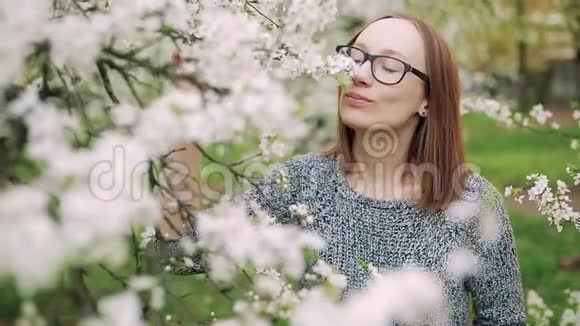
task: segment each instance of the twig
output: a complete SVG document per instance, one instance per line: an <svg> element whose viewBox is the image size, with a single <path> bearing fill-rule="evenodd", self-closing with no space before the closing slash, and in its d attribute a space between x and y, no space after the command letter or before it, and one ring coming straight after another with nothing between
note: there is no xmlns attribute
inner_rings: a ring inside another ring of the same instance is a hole
<svg viewBox="0 0 580 326"><path fill-rule="evenodd" d="M131 225L131 238L133 246L133 254L135 261L135 272L137 275L141 274L142 270L141 265L141 261L139 255L139 247L137 239L135 233L134 229Z"/></svg>
<svg viewBox="0 0 580 326"><path fill-rule="evenodd" d="M131 75L120 66L118 65L113 61L109 59L102 59L103 63L119 73L129 88L130 91L133 96L136 100L140 108L144 108L144 103L137 93L137 92L132 82L130 81Z"/></svg>
<svg viewBox="0 0 580 326"><path fill-rule="evenodd" d="M262 16L269 21L274 25L280 30L281 29L281 25L277 23L270 18L266 15L263 13L256 7L250 2L247 0L245 2L245 4L250 6L251 7Z"/></svg>
<svg viewBox="0 0 580 326"><path fill-rule="evenodd" d="M162 160L165 159L172 154L176 152L183 151L187 149L185 147L181 147L181 148L174 149L167 153L163 155L162 156L161 158Z"/></svg>
<svg viewBox="0 0 580 326"><path fill-rule="evenodd" d="M88 15L85 9L83 8L82 7L77 1L78 0L74 0L72 1L75 6L83 15L86 18L88 18Z"/></svg>
<svg viewBox="0 0 580 326"><path fill-rule="evenodd" d="M242 164L248 161L258 157L262 155L262 152L258 152L260 153L257 153L248 157L235 162L230 163L229 166L232 167Z"/></svg>
<svg viewBox="0 0 580 326"><path fill-rule="evenodd" d="M97 61L97 66L99 73L104 85L104 87L109 97L113 103L117 104L121 103L120 102L116 96L112 88L110 79L106 68L106 63L101 59Z"/></svg>
<svg viewBox="0 0 580 326"><path fill-rule="evenodd" d="M128 285L124 278L111 271L108 267L101 263L102 264L98 264L99 267L104 270L115 280L120 283L123 288L128 288Z"/></svg>
<svg viewBox="0 0 580 326"><path fill-rule="evenodd" d="M251 184L256 190L264 200L265 203L272 209L274 209L271 204L268 200L265 200L267 198L263 192L258 184L246 176L241 173L237 171L229 165L215 159L204 150L199 144L195 143L195 145L201 153L211 161L217 164L219 164L225 167L233 174L238 178L245 180Z"/></svg>
<svg viewBox="0 0 580 326"><path fill-rule="evenodd" d="M196 323L196 325L208 325L211 323L204 321L203 321L198 317L190 310L188 305L183 302L182 298L179 296L175 294L166 287L165 286L165 291L169 296L174 298L182 307L188 314Z"/></svg>
<svg viewBox="0 0 580 326"><path fill-rule="evenodd" d="M72 267L70 270L71 281L74 292L76 298L80 304L82 309L84 309L86 313L97 314L97 308L96 303L91 294L84 280L85 269L79 267Z"/></svg>
<svg viewBox="0 0 580 326"><path fill-rule="evenodd" d="M146 69L153 73L153 74L167 76L168 74L168 66L164 66L158 67L154 66L150 61L136 58L132 52L122 52L115 49L111 47L103 48L103 52L116 58L124 60Z"/></svg>
<svg viewBox="0 0 580 326"><path fill-rule="evenodd" d="M222 289L213 281L209 275L209 273L207 273L205 274L206 278L210 284L215 289L232 303L236 302L235 301L235 299L230 296L227 292L231 290L231 288Z"/></svg>

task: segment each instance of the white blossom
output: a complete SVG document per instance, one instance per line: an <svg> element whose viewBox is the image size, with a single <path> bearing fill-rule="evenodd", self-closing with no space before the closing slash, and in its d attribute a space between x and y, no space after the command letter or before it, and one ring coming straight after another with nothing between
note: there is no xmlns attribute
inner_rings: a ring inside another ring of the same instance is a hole
<svg viewBox="0 0 580 326"><path fill-rule="evenodd" d="M513 192L513 186L509 185L511 186L506 186L504 192L504 196L507 197L511 196Z"/></svg>
<svg viewBox="0 0 580 326"><path fill-rule="evenodd" d="M578 139L573 139L570 143L570 145L571 149L576 150L578 149L578 145L579 145Z"/></svg>
<svg viewBox="0 0 580 326"><path fill-rule="evenodd" d="M288 145L279 139L276 134L270 133L264 133L260 138L260 148L262 152L264 159L269 160L274 160L282 158L288 153Z"/></svg>
<svg viewBox="0 0 580 326"><path fill-rule="evenodd" d="M156 278L152 276L148 275L138 275L140 276L135 276L130 279L128 283L129 283L130 288L136 291L150 290L158 284L158 282Z"/></svg>
<svg viewBox="0 0 580 326"><path fill-rule="evenodd" d="M294 204L290 205L289 209L292 215L296 217L301 225L310 225L314 222L314 218L310 213L308 208L306 204L301 203L297 203L299 204Z"/></svg>
<svg viewBox="0 0 580 326"><path fill-rule="evenodd" d="M570 175L573 179L574 183L574 186L580 184L580 171L572 170L569 166L565 168L566 172L566 173Z"/></svg>
<svg viewBox="0 0 580 326"><path fill-rule="evenodd" d="M101 299L98 303L98 311L100 316L86 319L80 324L84 326L103 326L107 325L124 326L137 326L144 325L141 312L141 305L139 299L135 293L130 290Z"/></svg>
<svg viewBox="0 0 580 326"><path fill-rule="evenodd" d="M146 247L149 242L155 238L155 228L151 226L147 226L144 231L140 234L141 240L139 246L142 249Z"/></svg>
<svg viewBox="0 0 580 326"><path fill-rule="evenodd" d="M44 317L39 314L36 306L33 301L25 300L21 305L21 313L17 320L16 318L15 325L18 326L43 326L48 324Z"/></svg>
<svg viewBox="0 0 580 326"><path fill-rule="evenodd" d="M312 272L313 272L319 275L331 285L336 289L341 290L345 288L347 284L346 277L343 275L334 267L322 260L318 260L312 268Z"/></svg>
<svg viewBox="0 0 580 326"><path fill-rule="evenodd" d="M164 306L165 302L165 290L162 286L157 286L151 289L151 291L150 306L155 310L159 311Z"/></svg>
<svg viewBox="0 0 580 326"><path fill-rule="evenodd" d="M447 217L450 221L458 223L459 222L464 222L472 218L478 213L480 208L478 203L474 201L464 200L455 200L449 207L446 211Z"/></svg>
<svg viewBox="0 0 580 326"><path fill-rule="evenodd" d="M472 251L466 248L457 248L449 255L447 263L447 271L454 279L458 280L462 280L466 277L474 273L476 269L478 261L477 258Z"/></svg>
<svg viewBox="0 0 580 326"><path fill-rule="evenodd" d="M538 104L533 106L531 111L530 114L540 125L544 125L547 121L549 119L553 116L553 112L545 110L542 104Z"/></svg>
<svg viewBox="0 0 580 326"><path fill-rule="evenodd" d="M557 179L557 189L555 193L549 185L547 176L537 173L535 173L526 177L533 183L528 192L528 199L535 202L540 213L547 216L550 224L554 224L559 232L563 229L562 222L571 222L575 224L577 228L580 227L580 213L575 211L570 204L571 200L568 194L570 191L565 182ZM571 169L567 169L568 173L572 172Z"/></svg>
<svg viewBox="0 0 580 326"><path fill-rule="evenodd" d="M549 324L550 320L553 316L553 311L546 306L543 300L535 290L529 290L527 296L526 302L527 308L527 312L531 317L535 323L540 324Z"/></svg>
<svg viewBox="0 0 580 326"><path fill-rule="evenodd" d="M483 113L491 118L500 122L507 126L511 126L513 121L512 117L512 113L509 107L505 104L495 100L481 97L467 97L461 99L461 104L460 109L462 115L471 112L478 112Z"/></svg>
<svg viewBox="0 0 580 326"><path fill-rule="evenodd" d="M322 324L345 325L359 324L364 325L383 325L395 320L402 321L406 323L414 323L429 317L434 318L442 305L442 284L436 277L429 273L411 269L407 269L403 271L395 271L381 274L370 282L368 287L363 291L354 294L342 302L337 303L327 297L321 291L313 291L309 292L291 316L291 323L301 325L318 325Z"/></svg>
<svg viewBox="0 0 580 326"><path fill-rule="evenodd" d="M0 251L0 274L12 274L16 279L17 286L26 292L31 291L37 287L50 285L56 273L64 262L68 252L59 227L55 220L49 216L46 210L49 200L48 195L39 188L31 185L20 185L0 193L0 240L3 250Z"/></svg>
<svg viewBox="0 0 580 326"><path fill-rule="evenodd" d="M289 179L288 172L284 169L279 169L275 179L275 183L279 186L284 190L287 190L289 186Z"/></svg>
<svg viewBox="0 0 580 326"><path fill-rule="evenodd" d="M200 246L214 253L219 253L213 261L214 267L218 266L224 279L235 269L230 264L237 264L241 266L251 264L257 267L279 267L280 272L295 278L303 272L305 266L302 251L307 248L317 250L323 246L323 241L317 236L309 232L304 231L293 225L286 225L255 223L248 217L245 205L230 203L222 203L213 210L212 214L204 213L199 214L196 227L198 232Z"/></svg>
<svg viewBox="0 0 580 326"><path fill-rule="evenodd" d="M132 105L126 104L122 104L112 109L112 116L113 120L117 125L122 126L133 126L137 122L140 113L138 108Z"/></svg>
<svg viewBox="0 0 580 326"><path fill-rule="evenodd" d="M567 302L568 306L564 311L561 317L560 322L560 326L575 326L580 324L580 290L574 290L566 289L564 292L568 294Z"/></svg>

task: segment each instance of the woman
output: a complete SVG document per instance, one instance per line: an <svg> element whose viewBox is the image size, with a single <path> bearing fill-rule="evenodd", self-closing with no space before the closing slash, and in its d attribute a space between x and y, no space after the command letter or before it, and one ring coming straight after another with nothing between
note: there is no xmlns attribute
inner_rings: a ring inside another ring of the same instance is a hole
<svg viewBox="0 0 580 326"><path fill-rule="evenodd" d="M434 29L421 20L409 16L399 15L381 17L367 25L348 44L336 47L338 52L350 56L359 64L352 85L338 93L338 125L337 144L326 152L301 155L287 161L273 170L260 184L261 191L251 190L244 194L245 199L255 201L279 219L291 221L290 204L305 203L315 218L310 226L326 240L327 246L321 254L323 259L339 268L349 281L344 295L364 286L370 275L357 261L371 262L379 268L390 269L412 264L421 266L439 275L444 282L449 324L464 325L468 323L469 295L473 297L474 325L526 325L521 279L512 229L501 196L487 180L467 170L460 125L460 88L457 65L446 43ZM475 263L470 271L458 276L449 268L451 257L458 252L471 253ZM288 174L289 187L283 190L274 182L282 170ZM167 250L178 250L174 242L165 242ZM170 234L172 229L165 225L165 230Z"/></svg>

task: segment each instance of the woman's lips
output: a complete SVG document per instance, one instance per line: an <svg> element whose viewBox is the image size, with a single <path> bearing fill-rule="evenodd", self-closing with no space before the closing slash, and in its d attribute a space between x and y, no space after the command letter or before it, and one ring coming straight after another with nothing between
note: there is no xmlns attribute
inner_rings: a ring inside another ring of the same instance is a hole
<svg viewBox="0 0 580 326"><path fill-rule="evenodd" d="M372 101L371 101L357 97L347 93L343 98L346 104L356 107L363 107L372 104Z"/></svg>

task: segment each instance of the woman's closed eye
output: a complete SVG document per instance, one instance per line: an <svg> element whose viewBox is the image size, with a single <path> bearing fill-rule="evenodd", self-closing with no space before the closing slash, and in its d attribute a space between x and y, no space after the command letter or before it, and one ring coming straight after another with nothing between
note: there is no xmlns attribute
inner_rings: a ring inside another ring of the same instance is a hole
<svg viewBox="0 0 580 326"><path fill-rule="evenodd" d="M401 72L393 68L386 66L382 66L382 69L387 72L392 73Z"/></svg>

